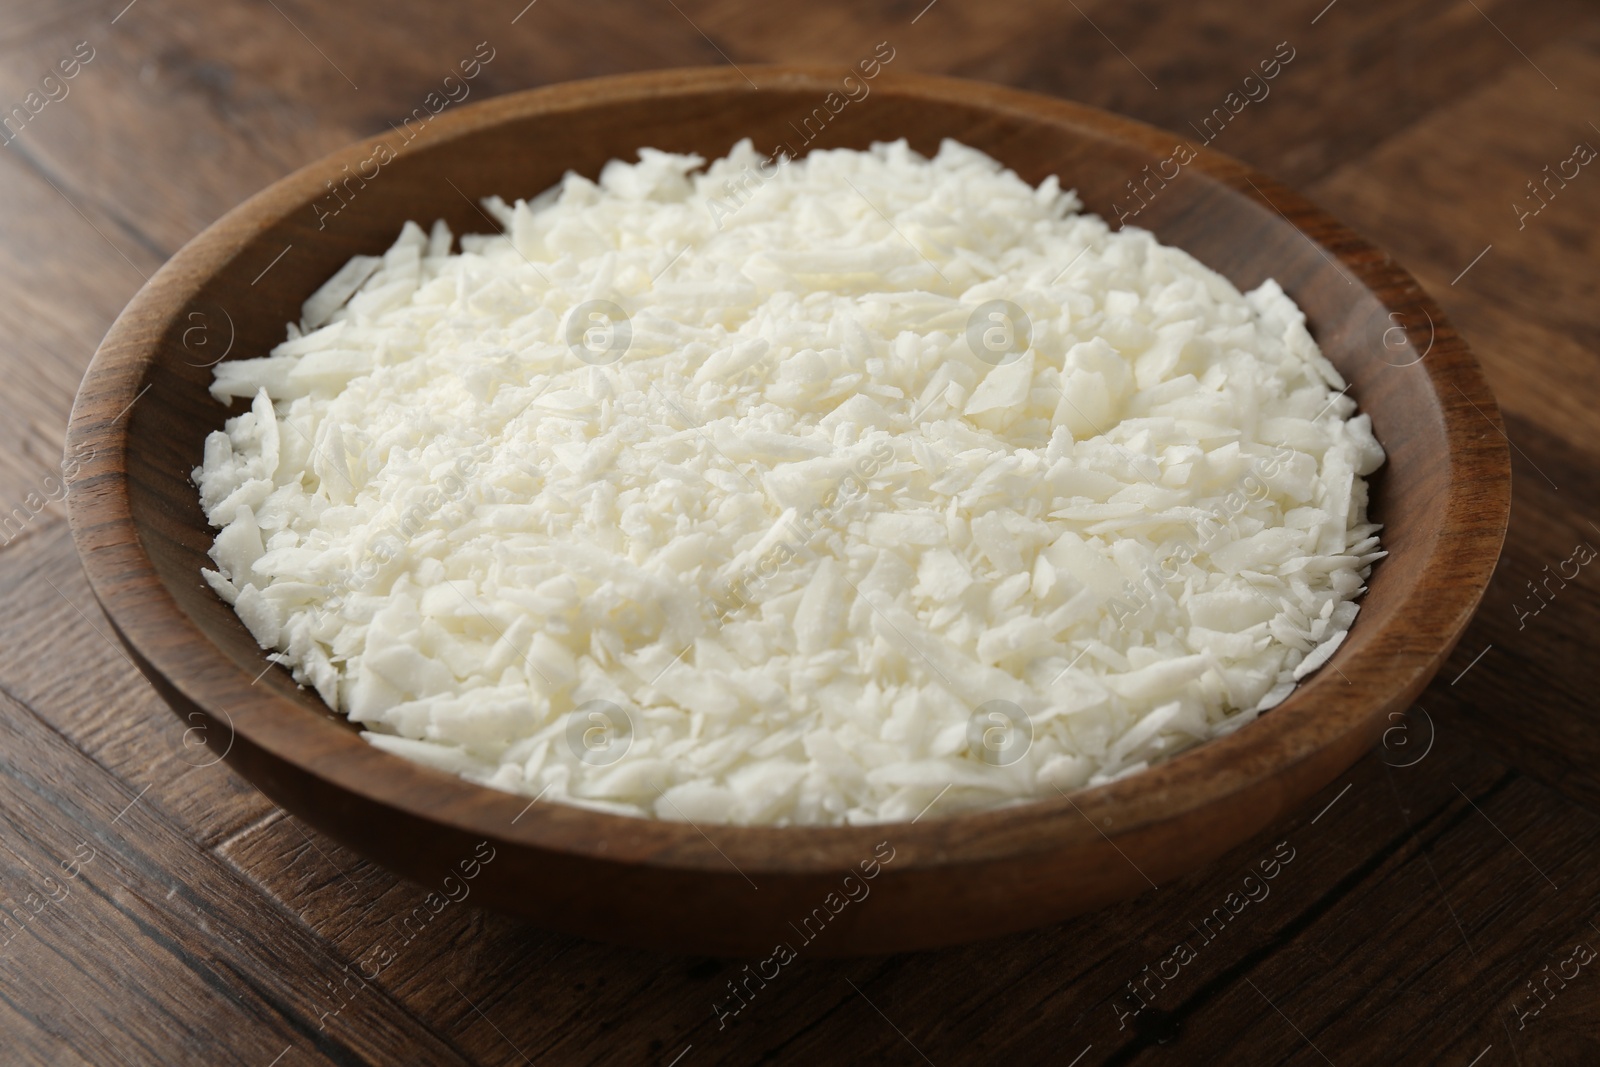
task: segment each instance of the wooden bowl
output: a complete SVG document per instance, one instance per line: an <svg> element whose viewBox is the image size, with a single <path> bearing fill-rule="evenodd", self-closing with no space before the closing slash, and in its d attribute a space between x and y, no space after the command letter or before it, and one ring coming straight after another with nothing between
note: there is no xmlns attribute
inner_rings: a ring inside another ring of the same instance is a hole
<svg viewBox="0 0 1600 1067"><path fill-rule="evenodd" d="M1372 512L1391 556L1375 568L1358 621L1329 666L1260 720L1131 778L1002 810L862 828L742 828L625 818L497 792L381 752L275 666L199 576L212 538L190 480L205 438L230 412L207 395L212 361L265 354L310 293L352 255L382 252L405 220L446 219L457 234L492 228L473 203L485 195L532 196L572 169L593 177L605 161L645 146L715 158L748 135L760 150L800 142L804 120L842 91L840 71L781 68L734 70L723 68L657 72L559 85L443 112L409 142L391 130L277 181L198 236L169 261L117 319L90 365L72 413L68 448L93 452L69 491L72 529L93 589L128 650L180 717L207 724L207 741L278 804L353 849L445 896L468 891L473 902L603 940L717 954L769 954L777 943L824 955L881 953L967 941L1063 920L1190 871L1268 826L1348 768L1417 696L1455 645L1492 574L1508 519L1510 464L1495 402L1471 354L1417 284L1385 255L1276 182L1205 149L1162 187L1182 138L1074 103L977 83L881 72L866 97L832 112L810 147L856 147L903 137L927 155L947 136L987 151L1034 184L1053 173L1109 221L1143 203L1135 221L1247 288L1275 277L1307 313L1315 335L1372 421L1389 459L1373 482ZM843 906L845 874L877 861L866 899ZM328 184L361 174L335 198Z"/></svg>

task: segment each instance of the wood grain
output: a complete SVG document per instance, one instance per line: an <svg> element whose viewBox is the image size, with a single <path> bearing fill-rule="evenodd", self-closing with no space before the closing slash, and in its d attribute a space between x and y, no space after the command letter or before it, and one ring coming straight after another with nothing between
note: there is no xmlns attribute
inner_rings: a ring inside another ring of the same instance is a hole
<svg viewBox="0 0 1600 1067"><path fill-rule="evenodd" d="M101 897L77 891L21 973L0 966L7 1059L27 1063L340 1062L612 1063L903 1062L1195 1062L1570 1064L1600 1060L1600 994L1587 968L1522 1027L1510 1009L1528 1001L1526 982L1592 934L1596 656L1600 580L1586 573L1523 630L1512 611L1519 591L1599 519L1592 413L1600 406L1594 313L1600 185L1575 184L1516 241L1504 240L1509 198L1599 106L1600 15L1576 1L1251 6L1232 0L1194 4L973 5L950 1L771 9L721 2L536 3L449 10L415 1L325 8L278 0L315 47L270 5L203 5L181 0L96 5L45 1L11 6L0 30L0 99L14 101L75 40L92 39L101 54L16 145L0 148L0 271L6 388L0 390L0 505L19 505L59 461L69 403L95 344L139 284L189 238L252 191L356 137L379 134L480 39L501 50L483 77L496 93L592 74L716 61L848 64L889 38L904 69L978 77L1110 107L1180 133L1278 40L1300 50L1266 102L1248 107L1216 146L1297 185L1411 269L1472 344L1505 410L1516 488L1504 559L1481 612L1440 676L1421 697L1438 737L1420 763L1396 741L1423 735L1420 717L1274 829L1160 891L1039 932L936 953L844 962L806 959L722 1031L709 1010L737 971L722 963L605 948L471 910L447 911L376 986L455 1052L420 1043L376 1056L296 1032L272 1049L287 1003L218 1015L271 972L307 985L316 969L287 957L219 971L220 994L160 999L115 979L136 957L178 991L186 968ZM273 943L279 916L319 935L342 967L371 944L347 933L352 912L405 913L424 893L285 819L223 764L200 773L184 765L183 725L99 634L110 632L79 575L60 506L51 502L20 537L0 547L0 688L51 728L19 736L4 758L4 812L24 809L11 780L27 774L59 794L142 796L143 849L174 876L130 879L127 892L183 924L182 942L208 960L233 949L164 895L207 854L234 870L244 938ZM1162 990L1155 1008L1121 1031L1109 1003L1285 837L1301 852L1263 900ZM0 841L41 869L117 815L112 807L69 806L53 826L8 817ZM21 903L24 867L3 851L0 890ZM131 930L122 955L91 933L90 919ZM362 87L353 91L315 50L330 53ZM366 1029L358 1004L329 1025ZM1453 286L1452 280L1491 241L1495 248ZM62 762L51 737L82 754ZM1118 48L1160 84L1152 90Z"/></svg>

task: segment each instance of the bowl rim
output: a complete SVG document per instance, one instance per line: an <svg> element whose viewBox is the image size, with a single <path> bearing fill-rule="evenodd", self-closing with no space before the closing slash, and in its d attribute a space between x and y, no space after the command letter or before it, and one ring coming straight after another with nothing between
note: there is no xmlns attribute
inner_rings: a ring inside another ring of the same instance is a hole
<svg viewBox="0 0 1600 1067"><path fill-rule="evenodd" d="M93 456L70 482L68 508L72 533L93 592L141 668L211 715L221 709L234 732L256 747L341 791L472 837L608 863L645 863L686 872L811 873L849 868L883 838L894 840L898 870L1008 861L1106 838L1108 826L1119 839L1251 792L1363 730L1370 736L1379 694L1358 701L1325 669L1312 674L1278 708L1226 736L1208 740L1133 776L1055 796L931 819L841 826L715 826L716 842L694 823L620 815L507 793L380 751L346 728L304 715L305 708L258 685L179 607L143 546L131 509L125 458L130 421L120 417L142 394L146 373L174 319L212 276L223 270L263 232L323 194L323 178L368 157L380 138L367 137L296 170L249 198L191 239L142 287L112 325L89 365L73 409L67 440L69 453ZM1434 303L1391 259L1310 202L1261 173L1206 147L1187 167L1278 214L1390 310L1424 313L1434 327L1432 358L1413 364L1428 376L1450 443L1437 537L1424 548L1421 573L1396 604L1382 635L1405 632L1425 611L1428 639L1420 649L1413 629L1400 665L1391 640L1382 684L1415 695L1442 665L1476 609L1496 565L1510 514L1510 460L1497 404L1475 360ZM444 112L396 155L402 157L507 121L643 98L748 92L747 74L766 88L826 91L838 85L838 71L813 65L747 66L655 70L569 82L506 94ZM885 70L873 92L984 109L1033 121L1047 120L1164 155L1177 135L1087 105L996 84ZM1279 796L1273 816L1331 780L1343 763L1304 790ZM1461 445L1494 476L1463 480ZM1315 702L1327 707L1313 715L1292 713ZM1497 435L1482 434L1478 419L1487 420Z"/></svg>

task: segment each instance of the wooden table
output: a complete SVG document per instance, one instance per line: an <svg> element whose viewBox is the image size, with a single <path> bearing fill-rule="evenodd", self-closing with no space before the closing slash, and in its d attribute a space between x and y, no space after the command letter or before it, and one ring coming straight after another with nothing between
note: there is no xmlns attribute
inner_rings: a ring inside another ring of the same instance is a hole
<svg viewBox="0 0 1600 1067"><path fill-rule="evenodd" d="M0 101L12 116L0 149L0 329L0 540L0 909L0 1061L36 1063L648 1063L1035 1062L1575 1064L1600 1062L1600 732L1599 567L1573 563L1600 542L1595 410L1600 409L1600 168L1570 164L1577 143L1600 147L1600 11L1577 0L1168 4L1095 0L1035 7L954 0L760 7L723 0L662 0L588 5L569 0L497 0L466 13L422 0L370 3L19 0L0 23ZM58 499L65 415L91 351L121 306L173 250L237 202L297 166L404 117L483 41L494 53L470 90L479 97L592 74L677 65L809 60L848 66L886 40L899 68L1005 82L1105 106L1187 134L1284 41L1294 56L1264 98L1247 104L1213 143L1304 190L1412 269L1474 346L1501 401L1514 448L1515 506L1504 558L1481 612L1439 679L1377 749L1293 818L1198 873L1093 916L1034 933L942 952L839 962L798 960L721 1028L711 1011L740 965L614 949L454 905L406 939L396 924L425 894L310 831L231 773L167 710L118 648L85 586ZM363 984L354 964L382 939L399 947L379 979ZM1276 859L1271 881L1245 880Z"/></svg>

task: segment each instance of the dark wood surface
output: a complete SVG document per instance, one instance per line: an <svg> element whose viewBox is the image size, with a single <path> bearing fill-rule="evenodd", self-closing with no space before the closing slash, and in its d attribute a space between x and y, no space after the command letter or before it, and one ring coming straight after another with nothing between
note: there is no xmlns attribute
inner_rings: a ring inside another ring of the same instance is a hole
<svg viewBox="0 0 1600 1067"><path fill-rule="evenodd" d="M5 388L0 390L0 502L38 513L0 549L0 893L18 931L0 950L0 1023L8 1058L24 1062L173 1063L1042 1062L1577 1064L1600 1060L1600 918L1600 810L1596 576L1550 579L1584 542L1600 546L1593 411L1600 405L1596 296L1600 179L1588 166L1533 206L1527 186L1600 135L1600 13L1580 2L1290 5L1095 3L1034 8L960 3L774 8L718 3L582 5L556 0L454 11L439 5L202 4L140 0L135 5L23 4L0 22L0 101L19 103L82 40L94 56L0 153ZM66 412L91 350L143 279L212 219L287 171L402 118L484 39L497 51L472 88L483 95L591 74L718 61L852 63L888 39L905 68L1011 83L1105 106L1180 132L1209 113L1282 40L1297 51L1267 97L1238 113L1214 144L1301 189L1402 261L1440 302L1481 360L1505 412L1517 482L1505 556L1476 621L1417 709L1374 752L1292 816L1203 870L1126 903L1058 927L936 953L790 964L721 1029L711 1011L742 971L729 963L612 949L454 905L408 936L399 925L426 895L321 838L210 759L116 647L86 588L55 495ZM382 944L394 957L373 982L347 978Z"/></svg>

